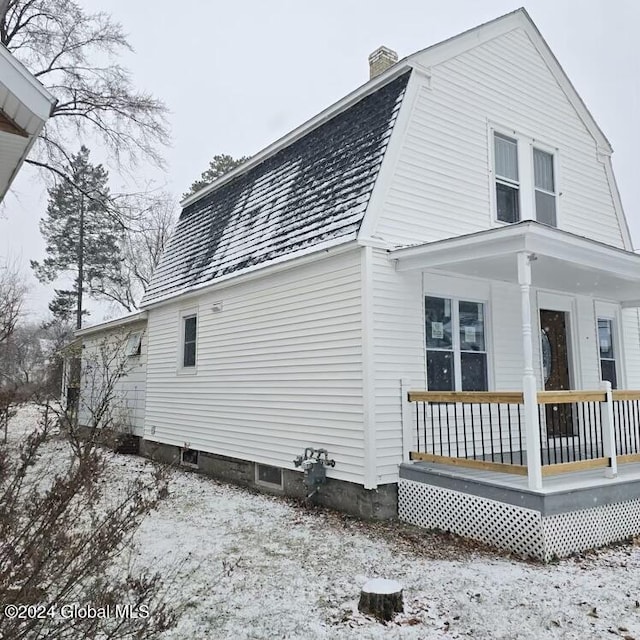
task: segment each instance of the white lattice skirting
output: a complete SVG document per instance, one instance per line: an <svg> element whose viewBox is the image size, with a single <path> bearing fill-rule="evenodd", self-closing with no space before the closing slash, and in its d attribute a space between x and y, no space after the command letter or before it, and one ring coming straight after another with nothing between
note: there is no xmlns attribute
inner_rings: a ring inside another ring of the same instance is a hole
<svg viewBox="0 0 640 640"><path fill-rule="evenodd" d="M409 480L401 479L399 483L398 509L400 519L409 523L426 528L447 531L525 556L547 561L621 540L640 533L640 500L636 499L575 511L546 516L537 511L481 497Z"/></svg>

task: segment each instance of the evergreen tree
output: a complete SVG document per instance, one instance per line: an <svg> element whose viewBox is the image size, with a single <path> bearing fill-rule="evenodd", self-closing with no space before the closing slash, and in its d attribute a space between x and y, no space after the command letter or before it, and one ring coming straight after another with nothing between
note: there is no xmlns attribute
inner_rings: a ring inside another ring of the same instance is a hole
<svg viewBox="0 0 640 640"><path fill-rule="evenodd" d="M220 154L214 156L209 163L209 168L201 174L201 178L193 182L189 190L183 194L183 199L195 193L215 180L250 159L250 156L244 156L237 159L227 154Z"/></svg>
<svg viewBox="0 0 640 640"><path fill-rule="evenodd" d="M40 263L33 260L31 264L37 278L44 283L51 283L61 275L72 276L73 285L71 290L56 290L56 295L49 308L63 320L75 312L76 328L80 328L82 323L84 294L100 298L107 285L120 281L121 244L125 232L109 212L108 172L100 165L92 165L89 160L89 150L83 145L78 154L72 156L66 170L73 183L66 180L48 190L49 198L46 217L40 221L41 232L46 241L46 258ZM81 190L74 188L74 184L81 186Z"/></svg>

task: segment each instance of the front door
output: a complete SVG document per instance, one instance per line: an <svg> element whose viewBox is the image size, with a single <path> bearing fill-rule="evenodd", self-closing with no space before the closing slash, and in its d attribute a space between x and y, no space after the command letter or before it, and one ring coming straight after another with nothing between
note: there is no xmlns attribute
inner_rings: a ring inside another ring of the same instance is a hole
<svg viewBox="0 0 640 640"><path fill-rule="evenodd" d="M547 310L540 309L541 338L544 384L544 390L570 390L569 359L567 340L567 314L561 311ZM573 435L573 424L572 409L570 404L545 404L547 433L548 438Z"/></svg>

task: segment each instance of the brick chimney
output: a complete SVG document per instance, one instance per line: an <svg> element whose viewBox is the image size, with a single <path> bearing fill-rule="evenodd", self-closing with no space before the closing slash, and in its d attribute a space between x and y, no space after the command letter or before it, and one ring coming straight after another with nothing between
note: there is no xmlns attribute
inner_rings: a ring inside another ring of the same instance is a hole
<svg viewBox="0 0 640 640"><path fill-rule="evenodd" d="M381 46L369 55L370 79L372 79L381 74L396 63L398 60L398 54L394 51L384 46Z"/></svg>

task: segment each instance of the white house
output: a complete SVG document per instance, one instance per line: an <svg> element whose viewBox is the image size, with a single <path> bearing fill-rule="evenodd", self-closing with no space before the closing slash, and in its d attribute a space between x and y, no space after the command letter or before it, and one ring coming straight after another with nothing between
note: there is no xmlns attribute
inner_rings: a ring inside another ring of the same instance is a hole
<svg viewBox="0 0 640 640"><path fill-rule="evenodd" d="M144 452L166 458L187 454L184 461L224 477L298 494L305 490L294 460L308 448L324 449L336 466L326 466L328 482L318 488L320 501L374 518L396 515L420 525L446 529L545 559L640 532L640 391L640 355L640 257L634 253L611 166L611 147L526 12L521 9L400 60L384 47L371 55L371 80L228 174L184 201L182 215L141 305L146 318L146 404L139 432Z"/></svg>
<svg viewBox="0 0 640 640"><path fill-rule="evenodd" d="M47 120L56 101L41 84L4 46L0 44L0 202L6 193Z"/></svg>

